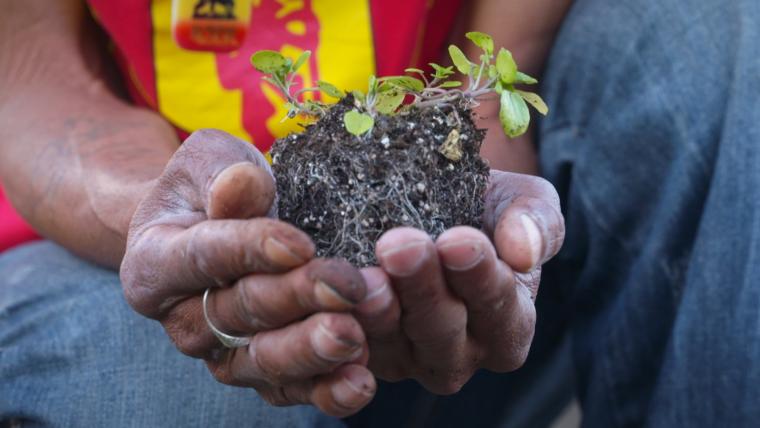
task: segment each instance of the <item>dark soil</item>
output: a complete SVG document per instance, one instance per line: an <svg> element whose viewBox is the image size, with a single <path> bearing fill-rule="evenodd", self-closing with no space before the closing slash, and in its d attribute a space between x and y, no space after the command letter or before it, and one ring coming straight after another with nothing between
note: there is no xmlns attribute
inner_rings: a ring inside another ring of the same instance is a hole
<svg viewBox="0 0 760 428"><path fill-rule="evenodd" d="M293 134L276 142L273 148L273 168L279 193L278 208L280 218L299 227L313 238L319 256L342 257L361 267L376 264L374 245L383 232L398 226L410 226L424 230L435 238L445 230L457 225L481 226L484 193L487 185L489 169L478 153L486 131L475 128L469 110L433 107L392 116L377 116L371 133L360 138L348 133L343 124L343 114L353 108L353 99L350 95L331 108L327 114L300 134Z"/></svg>

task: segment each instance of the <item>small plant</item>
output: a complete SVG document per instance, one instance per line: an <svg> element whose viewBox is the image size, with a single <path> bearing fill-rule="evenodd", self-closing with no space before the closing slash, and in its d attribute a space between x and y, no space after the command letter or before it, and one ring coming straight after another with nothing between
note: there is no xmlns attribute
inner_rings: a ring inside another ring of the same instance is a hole
<svg viewBox="0 0 760 428"><path fill-rule="evenodd" d="M346 114L344 120L347 130L358 137L371 130L376 114L393 115L401 109L456 106L470 108L478 106L478 100L489 94L497 94L500 98L500 121L506 136L515 137L527 132L531 117L526 104L530 104L540 113L546 115L549 109L538 94L515 89L515 85L530 85L538 83L536 79L519 71L511 52L502 47L494 56L494 41L489 35L479 32L469 32L465 36L483 50L479 63L473 63L456 45L451 45L448 50L454 66L445 67L431 63L434 72L428 75L420 69L411 68L404 71L420 77L402 76L370 77L366 95L359 91L352 91L356 105L356 113ZM297 70L309 59L311 53L307 50L294 62L273 51L259 51L252 56L251 61L256 69L270 76L263 79L277 87L287 99L288 117L294 117L298 114L321 117L328 108L325 104L311 100L301 103L298 98L304 92L321 91L332 97L341 98L346 94L330 83L318 81L317 87L304 88L292 94L292 88ZM467 80L466 89L460 80L452 80L456 75L454 68ZM414 99L404 106L404 101L409 95Z"/></svg>
<svg viewBox="0 0 760 428"><path fill-rule="evenodd" d="M489 169L478 154L485 132L476 128L471 118L473 109L487 96L498 96L500 103L499 119L506 135L514 138L526 132L530 122L528 103L544 115L548 107L537 94L520 90L515 85L534 85L538 80L519 71L510 51L502 48L495 52L493 39L485 33L471 32L465 36L483 50L478 62L472 62L456 45L448 47L453 66L431 64L432 74L413 68L404 70L411 75L378 77L370 76L366 93L356 90L346 93L328 82L318 81L317 86L294 90L296 72L311 57L308 51L293 61L274 51L259 51L250 58L255 68L266 75L263 79L280 90L286 99L289 119L301 115L314 119L304 132L277 141L273 148L273 168L279 191L278 208L280 218L299 226L313 237L319 256L341 256L360 266L375 264L374 243L387 229L403 225L417 227L436 237L450 227L464 224L479 227ZM321 92L340 101L334 105L312 100L301 101L305 92Z"/></svg>

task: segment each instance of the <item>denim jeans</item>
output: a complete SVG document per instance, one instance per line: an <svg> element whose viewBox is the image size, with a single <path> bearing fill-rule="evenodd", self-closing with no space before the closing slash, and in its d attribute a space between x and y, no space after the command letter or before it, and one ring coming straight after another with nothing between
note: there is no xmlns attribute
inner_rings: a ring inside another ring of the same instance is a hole
<svg viewBox="0 0 760 428"><path fill-rule="evenodd" d="M567 240L560 254L545 267L538 303L538 332L526 367L510 375L478 374L458 395L435 398L412 383L382 384L377 398L363 413L346 421L352 426L543 426L567 399L574 376L587 427L640 426L665 427L757 426L760 421L760 0L576 0L557 38L541 85L552 112L537 128L542 172L559 190L567 223ZM341 423L318 415L308 407L280 409L268 407L251 391L217 385L202 364L175 351L157 323L138 317L124 303L116 274L90 266L51 244L35 244L0 256L0 421L12 419L62 426L316 426Z"/></svg>
<svg viewBox="0 0 760 428"><path fill-rule="evenodd" d="M52 243L41 242L24 246L0 256L0 421L19 421L21 426L97 427L181 427L199 426L331 427L343 425L306 406L285 409L269 406L252 390L224 386L213 379L202 361L187 357L177 351L159 324L136 313L124 301L118 274L94 266L76 258Z"/></svg>

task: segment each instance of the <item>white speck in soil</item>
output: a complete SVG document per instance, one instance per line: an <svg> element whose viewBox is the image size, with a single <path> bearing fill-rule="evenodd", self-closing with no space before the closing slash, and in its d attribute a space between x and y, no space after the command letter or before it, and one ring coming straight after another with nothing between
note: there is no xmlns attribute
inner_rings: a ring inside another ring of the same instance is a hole
<svg viewBox="0 0 760 428"><path fill-rule="evenodd" d="M388 148L390 144L390 140L388 136L386 135L385 135L381 138L380 142L383 146L383 147L387 149Z"/></svg>

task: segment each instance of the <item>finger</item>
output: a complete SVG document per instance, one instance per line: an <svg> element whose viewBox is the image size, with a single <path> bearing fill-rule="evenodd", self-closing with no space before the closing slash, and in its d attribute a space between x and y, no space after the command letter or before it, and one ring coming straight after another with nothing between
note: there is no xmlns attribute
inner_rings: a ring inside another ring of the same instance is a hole
<svg viewBox="0 0 760 428"><path fill-rule="evenodd" d="M271 174L249 162L243 162L229 166L220 173L210 185L206 212L209 219L244 219L256 216L265 216L272 208L275 197L275 185Z"/></svg>
<svg viewBox="0 0 760 428"><path fill-rule="evenodd" d="M186 227L210 217L217 218L226 211L233 217L245 217L255 211L262 212L266 200L272 192L271 180L271 169L263 155L252 145L222 131L216 130L199 130L190 135L172 157L165 170L133 216L130 241L141 234L160 216L161 223L182 227ZM242 200L233 202L236 193ZM246 194L247 190L263 194ZM268 214L274 214L273 206ZM249 207L248 203L260 206Z"/></svg>
<svg viewBox="0 0 760 428"><path fill-rule="evenodd" d="M153 227L129 247L120 272L128 302L139 312L149 317L158 318L167 312L176 300L199 292L212 285L225 285L245 275L256 272L270 273L286 271L306 263L314 254L314 245L306 234L286 223L264 218L247 220L214 220L204 221L184 230L169 226Z"/></svg>
<svg viewBox="0 0 760 428"><path fill-rule="evenodd" d="M221 381L234 385L249 386L264 383L280 386L330 372L340 365L360 357L364 350L365 337L357 321L348 314L318 313L301 322L292 324L282 329L261 332L255 335L247 348L237 348L229 361L228 378Z"/></svg>
<svg viewBox="0 0 760 428"><path fill-rule="evenodd" d="M536 315L536 309L529 289L518 280L512 288L512 295L505 298L503 309L499 314L501 319L496 322L503 327L494 330L491 337L483 336L478 340L482 349L486 350L486 357L483 361L483 367L498 372L506 372L513 371L521 367L527 358L535 331Z"/></svg>
<svg viewBox="0 0 760 428"><path fill-rule="evenodd" d="M231 287L214 291L210 299L209 310L215 326L227 333L251 335L263 330L269 330L281 327L318 312L340 312L349 311L365 298L366 290L364 280L359 271L344 260L334 259L315 259L303 266L282 275L272 275L260 274L244 277Z"/></svg>
<svg viewBox="0 0 760 428"><path fill-rule="evenodd" d="M357 318L365 332L369 341L385 341L398 336L401 328L400 324L401 308L398 300L390 284L390 278L381 268L371 267L360 270L367 288L366 297L356 306L355 313Z"/></svg>
<svg viewBox="0 0 760 428"><path fill-rule="evenodd" d="M263 398L273 405L284 406L299 404L313 404L324 413L331 416L340 418L352 415L368 404L375 394L377 386L374 378L366 367L354 364L348 364L338 368L332 373L302 382L298 382L275 388L263 388L260 392Z"/></svg>
<svg viewBox="0 0 760 428"><path fill-rule="evenodd" d="M501 258L515 269L521 272L528 272L533 270L555 255L561 247L564 237L564 221L560 213L543 200L529 197L519 197L506 209L498 220L494 234L494 242Z"/></svg>
<svg viewBox="0 0 760 428"><path fill-rule="evenodd" d="M265 184L260 189L254 181L261 180L273 184L270 166L262 154L252 145L221 130L209 129L202 129L192 133L183 143L173 157L162 178L197 210L203 210L208 214L213 210L214 214L220 214L224 207L210 205L221 201L235 212L245 211L242 207L243 202L233 202L236 191L242 192L249 189L273 194L273 188ZM243 201L255 202L256 195L244 197ZM247 167L240 166L247 163ZM163 184L160 180L159 187Z"/></svg>
<svg viewBox="0 0 760 428"><path fill-rule="evenodd" d="M410 228L398 228L385 233L376 244L377 257L383 269L388 273L399 299L402 310L402 327L407 337L411 340L415 355L421 365L429 367L433 373L438 368L449 368L459 366L465 357L466 335L466 310L464 304L454 296L447 289L435 247L428 235L421 231Z"/></svg>
<svg viewBox="0 0 760 428"><path fill-rule="evenodd" d="M446 275L447 283L452 290L466 302L468 313L468 329L473 338L480 344L481 354L478 359L491 359L494 370L507 371L516 369L523 363L533 334L533 322L535 315L532 302L525 301L522 295L525 287L517 282L510 268L502 261L498 259L492 244L482 232L469 227L457 227L444 232L437 240L436 244Z"/></svg>
<svg viewBox="0 0 760 428"><path fill-rule="evenodd" d="M489 239L480 231L470 227L462 226L450 229L443 233L436 242L437 251L443 266L447 283L451 290L466 303L470 317L474 313L499 311L503 305L509 288L513 288L514 280L509 269L498 260L495 250ZM468 324L472 325L472 319L468 319Z"/></svg>
<svg viewBox="0 0 760 428"><path fill-rule="evenodd" d="M210 359L214 352L219 350L222 346L218 339L214 336L206 324L203 314L201 297L191 297L176 304L160 322L176 347L184 354L196 358Z"/></svg>
<svg viewBox="0 0 760 428"><path fill-rule="evenodd" d="M318 378L310 395L311 402L324 413L336 417L347 417L357 412L369 403L375 395L377 386L374 378L368 369L360 365L351 364L342 366L331 373Z"/></svg>
<svg viewBox="0 0 760 428"><path fill-rule="evenodd" d="M559 205L559 199L553 186L545 180L531 176L493 171L486 201L485 220L486 230L492 234L499 256L514 269L520 272L529 272L556 254L561 247L565 235L564 221Z"/></svg>

